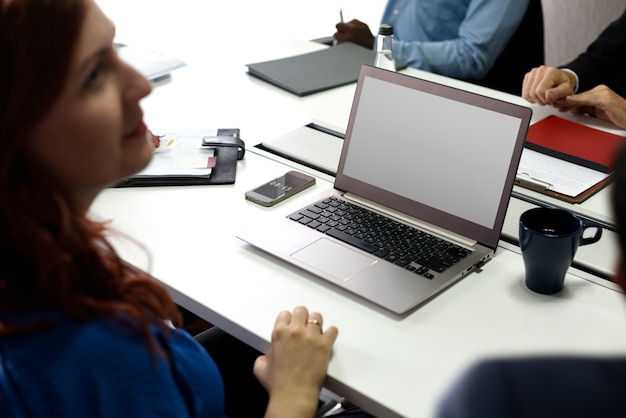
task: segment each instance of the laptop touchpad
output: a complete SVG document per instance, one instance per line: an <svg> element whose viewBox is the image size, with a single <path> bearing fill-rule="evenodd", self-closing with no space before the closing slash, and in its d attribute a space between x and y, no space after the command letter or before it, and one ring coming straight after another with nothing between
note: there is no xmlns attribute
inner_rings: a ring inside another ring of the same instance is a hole
<svg viewBox="0 0 626 418"><path fill-rule="evenodd" d="M324 272L334 277L344 281L348 280L361 270L377 262L376 259L368 257L342 245L325 238L322 238L290 255L294 258L314 268Z"/></svg>

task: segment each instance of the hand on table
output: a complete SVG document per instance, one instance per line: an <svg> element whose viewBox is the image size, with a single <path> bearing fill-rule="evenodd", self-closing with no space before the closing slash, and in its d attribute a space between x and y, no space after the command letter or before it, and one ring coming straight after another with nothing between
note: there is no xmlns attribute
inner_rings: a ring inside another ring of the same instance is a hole
<svg viewBox="0 0 626 418"><path fill-rule="evenodd" d="M587 91L579 94L568 96L554 104L561 111L569 111L576 114L588 114L597 118L611 122L622 129L626 129L626 100L608 87L603 84Z"/></svg>
<svg viewBox="0 0 626 418"><path fill-rule="evenodd" d="M272 340L269 352L256 360L254 367L254 374L271 396L265 417L282 416L286 413L290 416L314 416L318 404L319 394L325 378L333 346L338 334L337 328L332 326L323 331L323 319L320 313L310 312L304 307L296 307L293 312L283 311L277 317L272 335Z"/></svg>

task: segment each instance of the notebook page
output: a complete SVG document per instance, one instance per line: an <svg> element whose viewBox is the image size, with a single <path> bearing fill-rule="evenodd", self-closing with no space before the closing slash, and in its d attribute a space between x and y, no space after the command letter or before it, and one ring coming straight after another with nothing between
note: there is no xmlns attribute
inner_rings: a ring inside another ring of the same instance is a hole
<svg viewBox="0 0 626 418"><path fill-rule="evenodd" d="M547 184L549 190L573 197L577 196L581 193L605 179L609 174L600 172L589 168L546 155L529 149L524 149L520 162L518 170L518 176L527 176L533 179L539 180Z"/></svg>

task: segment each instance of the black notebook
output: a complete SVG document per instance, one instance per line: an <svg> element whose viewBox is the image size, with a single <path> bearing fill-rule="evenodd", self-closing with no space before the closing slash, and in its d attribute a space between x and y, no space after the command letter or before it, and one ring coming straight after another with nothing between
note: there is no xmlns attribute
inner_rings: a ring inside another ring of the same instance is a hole
<svg viewBox="0 0 626 418"><path fill-rule="evenodd" d="M309 53L269 61L247 64L249 74L260 78L299 96L304 96L336 87L356 82L362 64L373 64L375 59L375 51L352 43L343 43L332 47Z"/></svg>

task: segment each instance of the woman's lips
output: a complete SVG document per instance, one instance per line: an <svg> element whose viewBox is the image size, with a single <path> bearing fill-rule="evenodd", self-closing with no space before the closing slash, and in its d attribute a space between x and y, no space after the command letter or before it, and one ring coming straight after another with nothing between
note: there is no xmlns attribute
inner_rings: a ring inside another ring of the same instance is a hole
<svg viewBox="0 0 626 418"><path fill-rule="evenodd" d="M134 130L125 137L127 138L140 136L145 138L147 133L147 127L143 121L138 124L135 130Z"/></svg>

